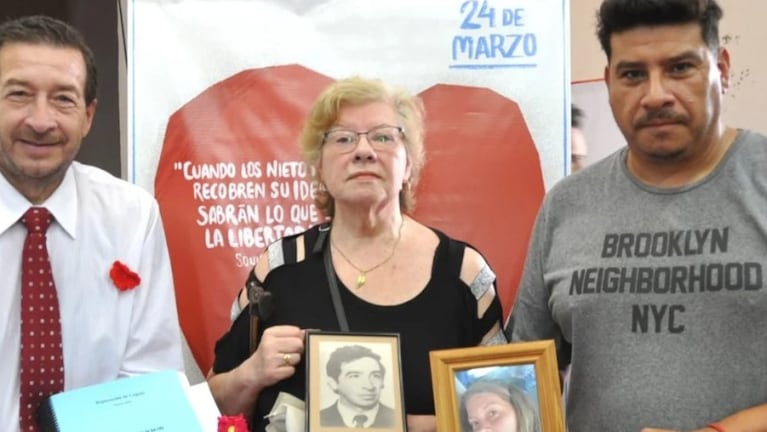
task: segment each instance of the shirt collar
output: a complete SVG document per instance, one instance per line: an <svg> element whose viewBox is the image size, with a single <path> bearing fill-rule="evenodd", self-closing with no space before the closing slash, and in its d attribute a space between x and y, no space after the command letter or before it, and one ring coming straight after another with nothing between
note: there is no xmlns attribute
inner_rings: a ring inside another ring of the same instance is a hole
<svg viewBox="0 0 767 432"><path fill-rule="evenodd" d="M72 239L76 236L76 226L78 203L78 194L75 179L74 169L71 164L66 171L63 181L50 197L40 205L47 208L52 214L55 220ZM20 220L20 219L32 204L17 190L7 180L4 175L0 174L0 235Z"/></svg>
<svg viewBox="0 0 767 432"><path fill-rule="evenodd" d="M355 416L360 414L365 415L367 419L364 426L368 426L374 422L379 408L378 402L372 409L366 410L359 410L344 404L339 400L337 404L339 412L344 420L345 424L349 425L353 425L353 420Z"/></svg>

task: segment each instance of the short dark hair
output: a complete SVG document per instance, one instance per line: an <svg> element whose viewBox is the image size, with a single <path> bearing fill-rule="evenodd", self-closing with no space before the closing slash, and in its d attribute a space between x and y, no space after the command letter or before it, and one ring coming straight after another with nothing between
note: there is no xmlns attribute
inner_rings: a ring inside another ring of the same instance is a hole
<svg viewBox="0 0 767 432"><path fill-rule="evenodd" d="M75 48L81 52L84 60L86 71L84 94L86 105L90 105L96 97L97 87L97 68L93 52L86 43L82 34L68 23L45 15L34 15L8 20L0 24L0 48L7 43L19 43L42 44L58 47Z"/></svg>
<svg viewBox="0 0 767 432"><path fill-rule="evenodd" d="M599 9L597 19L597 35L603 50L609 60L611 56L610 38L613 34L622 32L642 26L655 26L696 23L700 24L702 37L708 47L713 53L719 49L719 37L718 24L723 15L723 11L715 0L604 0Z"/></svg>
<svg viewBox="0 0 767 432"><path fill-rule="evenodd" d="M377 361L380 367L381 372L385 375L385 368L381 360L381 356L377 354L367 347L359 345L347 345L336 349L332 352L326 365L326 371L328 376L337 380L340 377L342 365L359 359L368 357Z"/></svg>
<svg viewBox="0 0 767 432"><path fill-rule="evenodd" d="M585 112L579 107L573 104L571 106L571 128L582 128L583 124L583 121L585 117Z"/></svg>

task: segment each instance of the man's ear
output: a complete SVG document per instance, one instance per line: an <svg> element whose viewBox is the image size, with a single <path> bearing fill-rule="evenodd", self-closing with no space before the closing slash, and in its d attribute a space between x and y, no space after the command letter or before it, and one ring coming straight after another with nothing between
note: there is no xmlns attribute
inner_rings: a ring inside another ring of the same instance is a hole
<svg viewBox="0 0 767 432"><path fill-rule="evenodd" d="M95 115L96 107L98 102L96 98L92 102L85 107L85 118L82 127L82 135L83 137L87 136L91 128L93 120Z"/></svg>
<svg viewBox="0 0 767 432"><path fill-rule="evenodd" d="M327 382L328 384L328 385L334 393L337 393L338 385L337 381L333 378L331 378L329 377Z"/></svg>
<svg viewBox="0 0 767 432"><path fill-rule="evenodd" d="M729 89L730 83L730 59L728 50L720 46L717 59L717 67L719 70L722 93L725 93Z"/></svg>

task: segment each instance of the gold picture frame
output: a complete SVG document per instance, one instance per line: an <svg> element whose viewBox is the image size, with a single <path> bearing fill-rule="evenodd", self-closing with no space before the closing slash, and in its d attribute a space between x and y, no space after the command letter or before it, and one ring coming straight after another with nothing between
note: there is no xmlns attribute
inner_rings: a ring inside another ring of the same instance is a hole
<svg viewBox="0 0 767 432"><path fill-rule="evenodd" d="M429 353L438 431L443 432L470 432L474 423L500 421L496 409L490 418L485 415L481 406L482 398L474 397L481 393L486 398L498 397L503 398L505 405L515 413L515 418L521 432L536 430L547 432L565 432L559 373L553 340L538 341L433 351ZM499 388L503 390L497 392L500 396L491 395Z"/></svg>
<svg viewBox="0 0 767 432"><path fill-rule="evenodd" d="M387 333L351 333L316 331L306 332L306 430L314 432L344 432L363 428L371 431L406 432L406 418L404 406L399 335Z"/></svg>

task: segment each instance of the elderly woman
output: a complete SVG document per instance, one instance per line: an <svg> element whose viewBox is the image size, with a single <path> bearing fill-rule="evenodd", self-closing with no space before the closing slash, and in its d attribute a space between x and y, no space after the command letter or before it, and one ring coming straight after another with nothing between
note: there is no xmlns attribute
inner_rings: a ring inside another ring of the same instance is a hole
<svg viewBox="0 0 767 432"><path fill-rule="evenodd" d="M461 421L464 432L541 432L540 420L536 406L524 392L512 383L499 380L481 379L471 384L461 397L460 410Z"/></svg>
<svg viewBox="0 0 767 432"><path fill-rule="evenodd" d="M339 287L341 304L351 332L394 332L400 334L403 381L409 431L436 430L428 354L431 350L507 342L501 329L502 312L495 288L495 276L478 251L414 220L407 214L414 206L413 190L423 165L423 109L420 99L377 81L356 77L335 82L322 92L310 112L301 137L301 149L306 162L314 167L319 188L316 205L333 221L272 243L259 259L248 280L272 296L274 310L259 323L256 352L249 350L248 307L216 345L216 358L209 379L210 388L223 414L247 413L254 431L264 430L266 416L281 391L303 398L305 394L304 329L339 330L339 322L330 292L331 284Z"/></svg>

